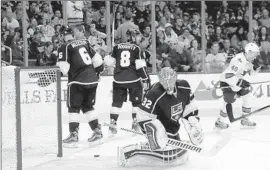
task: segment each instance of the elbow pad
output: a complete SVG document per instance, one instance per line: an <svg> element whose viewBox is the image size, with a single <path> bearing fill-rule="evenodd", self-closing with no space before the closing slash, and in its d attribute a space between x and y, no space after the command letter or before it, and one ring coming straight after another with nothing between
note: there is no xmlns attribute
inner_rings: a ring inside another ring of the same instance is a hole
<svg viewBox="0 0 270 170"><path fill-rule="evenodd" d="M70 68L70 64L68 62L64 61L60 61L56 63L56 66L58 66L63 74L64 75L66 75L68 72Z"/></svg>

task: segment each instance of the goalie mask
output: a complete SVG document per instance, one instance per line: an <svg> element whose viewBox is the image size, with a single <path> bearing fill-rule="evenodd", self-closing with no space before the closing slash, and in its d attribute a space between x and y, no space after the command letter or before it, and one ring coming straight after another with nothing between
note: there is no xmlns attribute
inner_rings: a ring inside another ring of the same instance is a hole
<svg viewBox="0 0 270 170"><path fill-rule="evenodd" d="M163 67L165 68L162 68L158 74L159 81L160 83L166 91L168 93L166 94L172 95L174 92L174 90L177 78L177 74L172 68L168 67Z"/></svg>

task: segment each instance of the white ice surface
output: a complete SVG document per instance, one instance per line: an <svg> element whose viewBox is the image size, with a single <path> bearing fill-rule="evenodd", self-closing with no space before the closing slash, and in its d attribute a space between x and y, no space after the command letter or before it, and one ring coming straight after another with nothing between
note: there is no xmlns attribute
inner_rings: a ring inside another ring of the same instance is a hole
<svg viewBox="0 0 270 170"><path fill-rule="evenodd" d="M86 142L91 133L89 126L81 116L83 122L80 126L79 137L80 141L79 148L64 148L64 156L61 158L56 158L55 155L38 155L24 158L23 166L25 170L106 170L128 169L137 170L150 170L154 169L161 170L270 170L270 118L269 109L251 118L256 121L258 125L256 129L250 130L240 130L239 122L234 123L232 126L233 132L231 140L228 145L225 146L217 156L210 158L202 157L193 152L190 156L190 160L186 164L175 167L165 166L167 167L135 167L121 168L117 167L116 151L118 146L124 146L141 140L139 136L133 136L127 132L119 132L119 137L114 140L106 141L108 129L107 127L103 127L104 138L105 142L101 145L90 148ZM213 132L213 126L219 111L216 109L210 109L208 110L201 110L201 119L206 138L204 142L204 147L211 147L212 141L216 137ZM131 119L130 121L131 114L127 113L121 113L118 126L128 128L130 127ZM68 135L68 118L67 114L63 114L63 139ZM100 120L103 122L108 122L109 118L109 113L100 114ZM100 157L96 158L93 155L100 154Z"/></svg>

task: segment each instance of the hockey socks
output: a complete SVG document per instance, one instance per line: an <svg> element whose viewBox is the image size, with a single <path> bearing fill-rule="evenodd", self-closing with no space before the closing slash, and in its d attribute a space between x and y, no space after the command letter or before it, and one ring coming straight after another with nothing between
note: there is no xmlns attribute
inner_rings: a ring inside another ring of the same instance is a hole
<svg viewBox="0 0 270 170"><path fill-rule="evenodd" d="M77 122L70 122L69 125L69 131L72 132L78 132L79 127L79 123Z"/></svg>

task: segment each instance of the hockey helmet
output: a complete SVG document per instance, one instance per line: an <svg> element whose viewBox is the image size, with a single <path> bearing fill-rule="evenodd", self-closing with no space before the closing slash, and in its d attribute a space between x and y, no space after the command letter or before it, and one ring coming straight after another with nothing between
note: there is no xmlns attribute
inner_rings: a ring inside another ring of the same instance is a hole
<svg viewBox="0 0 270 170"><path fill-rule="evenodd" d="M251 43L246 44L246 46L244 48L245 55L248 61L252 62L260 53L260 49L258 45L254 43L251 42Z"/></svg>
<svg viewBox="0 0 270 170"><path fill-rule="evenodd" d="M176 71L175 71L170 67L165 67L163 68L162 68L158 74L159 81L160 83L167 93L167 94L172 95L174 91L175 85L177 79L177 75Z"/></svg>

